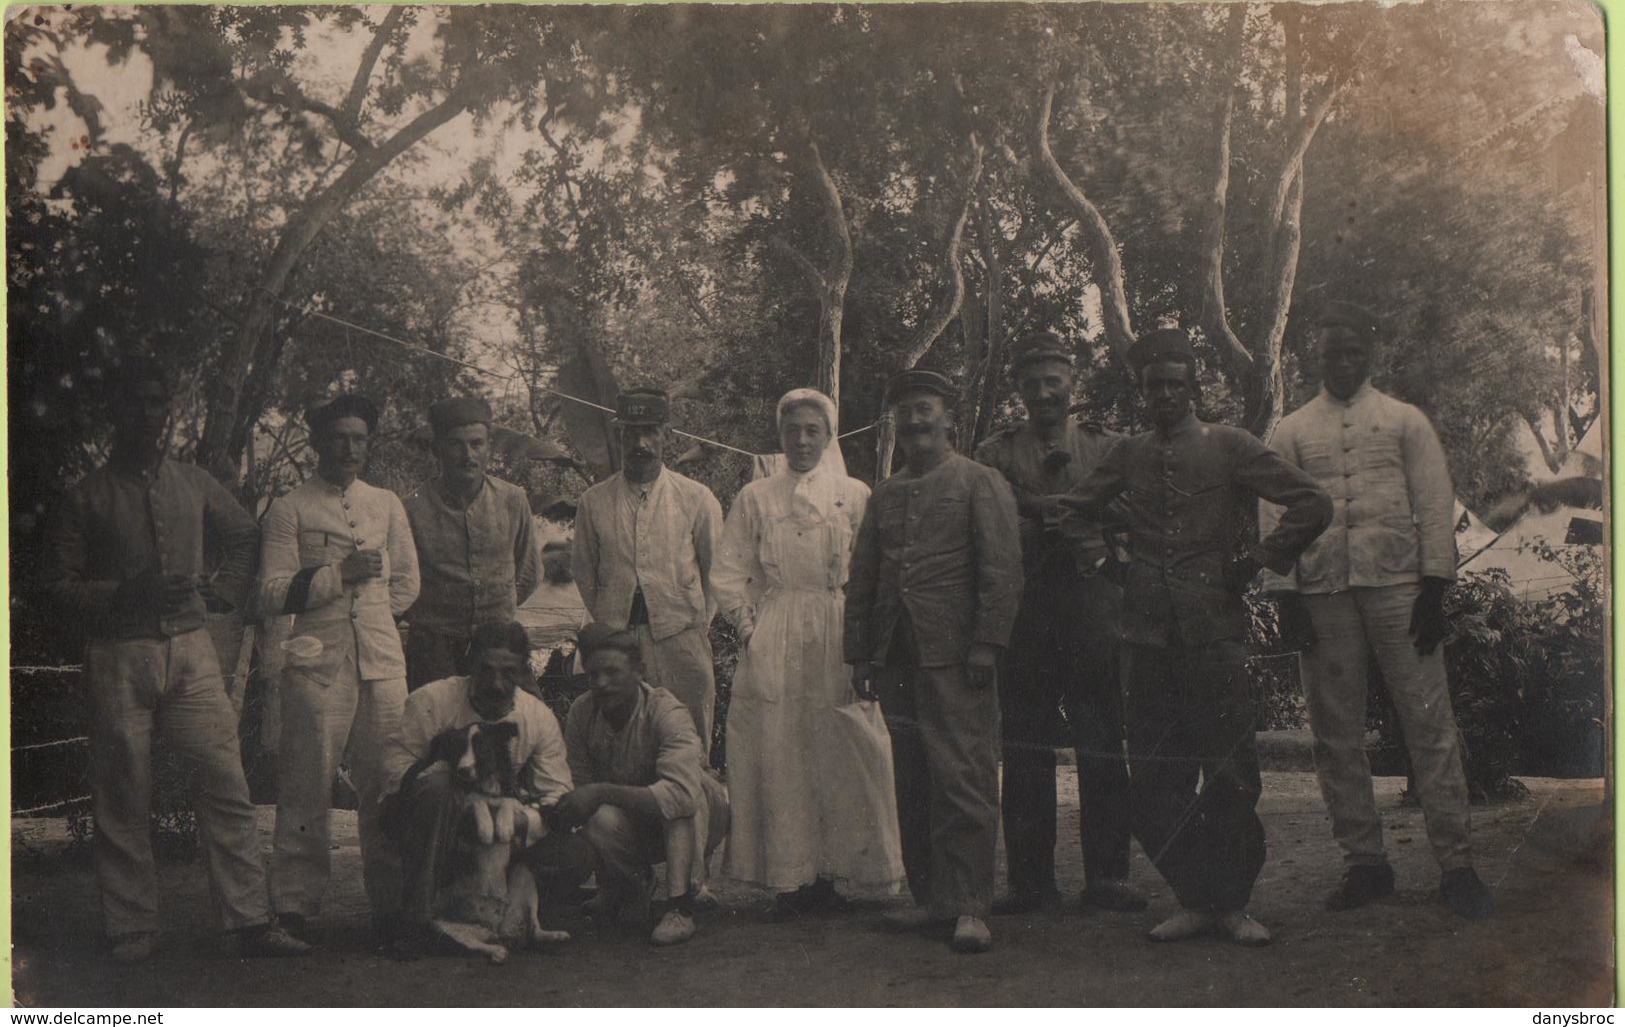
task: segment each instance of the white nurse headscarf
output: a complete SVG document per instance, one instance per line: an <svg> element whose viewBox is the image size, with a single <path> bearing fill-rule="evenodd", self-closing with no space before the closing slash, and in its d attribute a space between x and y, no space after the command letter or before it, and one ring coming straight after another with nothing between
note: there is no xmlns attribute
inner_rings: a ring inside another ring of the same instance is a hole
<svg viewBox="0 0 1625 1027"><path fill-rule="evenodd" d="M830 440L816 466L804 475L790 469L786 459L780 465L782 472L796 479L796 495L804 498L816 509L827 516L835 512L834 502L844 494L845 479L848 475L838 439L838 413L835 403L823 393L809 388L799 388L786 393L778 402L776 412L776 427L782 427L787 410L794 406L810 404L817 407L823 414L829 428Z"/></svg>

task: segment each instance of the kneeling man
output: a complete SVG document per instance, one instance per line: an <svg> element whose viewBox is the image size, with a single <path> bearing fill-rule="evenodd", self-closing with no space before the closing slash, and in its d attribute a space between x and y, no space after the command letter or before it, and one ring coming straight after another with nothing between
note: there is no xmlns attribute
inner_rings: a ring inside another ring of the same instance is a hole
<svg viewBox="0 0 1625 1027"><path fill-rule="evenodd" d="M667 945L684 942L696 932L695 911L709 857L728 830L729 810L722 785L704 770L705 750L687 708L672 693L644 682L641 643L633 632L591 624L580 633L579 652L590 680L590 690L574 701L565 724L570 770L577 787L558 802L558 815L567 823L581 823L596 853L600 896L587 905L589 914L615 916L624 904L647 908L652 865L665 861L669 908L651 935L652 944Z"/></svg>
<svg viewBox="0 0 1625 1027"><path fill-rule="evenodd" d="M515 900L508 865L528 867L541 910L556 906L586 880L594 866L587 842L557 824L555 805L573 786L559 723L543 702L518 687L528 673L528 642L520 624L483 624L471 634L469 674L435 681L408 696L400 730L386 743L384 823L403 865L403 931L396 954L407 957L428 937L431 921L449 913L455 920L469 915L493 929L506 920ZM476 737L483 730L502 742L495 752ZM533 909L516 926L535 928ZM471 878L479 878L475 894L463 896ZM471 907L449 912L447 904ZM494 851L501 866L490 866Z"/></svg>

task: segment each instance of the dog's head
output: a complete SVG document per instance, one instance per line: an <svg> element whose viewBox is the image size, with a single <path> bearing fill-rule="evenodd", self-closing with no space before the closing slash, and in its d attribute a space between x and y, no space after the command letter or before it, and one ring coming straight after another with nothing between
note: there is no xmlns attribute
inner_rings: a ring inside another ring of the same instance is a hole
<svg viewBox="0 0 1625 1027"><path fill-rule="evenodd" d="M514 795L517 789L516 770L513 757L512 745L518 734L518 726L510 721L474 723L467 730L467 746L453 766L454 777L462 788L492 796Z"/></svg>

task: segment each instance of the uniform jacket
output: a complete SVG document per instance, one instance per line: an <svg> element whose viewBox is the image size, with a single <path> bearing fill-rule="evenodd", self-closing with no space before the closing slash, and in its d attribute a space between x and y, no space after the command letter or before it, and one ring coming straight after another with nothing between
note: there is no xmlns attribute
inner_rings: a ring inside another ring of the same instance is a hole
<svg viewBox="0 0 1625 1027"><path fill-rule="evenodd" d="M598 711L596 697L589 691L573 701L566 722L566 740L570 767L576 786L603 783L649 788L666 820L690 817L705 809L704 778L705 751L686 706L668 691L642 683L638 703L626 725L617 731Z"/></svg>
<svg viewBox="0 0 1625 1027"><path fill-rule="evenodd" d="M422 485L403 500L417 552L421 585L419 597L407 615L414 626L467 633L478 624L512 622L517 607L530 597L540 579L540 557L527 495L521 488L488 475L478 495L466 510L453 509L444 501L438 477Z"/></svg>
<svg viewBox="0 0 1625 1027"><path fill-rule="evenodd" d="M405 675L404 657L395 618L405 613L420 591L417 559L405 511L394 493L356 480L343 490L318 476L272 502L265 518L260 573L260 598L262 615L295 614L289 643L310 635L322 643L322 652L307 656L295 648L289 649L285 668L331 674L353 650L362 680L399 678ZM383 562L380 576L352 586L344 586L338 564L357 549L381 549Z"/></svg>
<svg viewBox="0 0 1625 1027"><path fill-rule="evenodd" d="M1023 579L1018 520L1012 492L999 472L952 452L936 467L921 476L906 468L875 487L854 545L846 589L844 644L846 663L884 663L900 618L908 615L922 668L963 663L972 643L1007 646L1021 596Z"/></svg>
<svg viewBox="0 0 1625 1027"><path fill-rule="evenodd" d="M1280 422L1270 440L1270 448L1314 478L1333 498L1331 526L1300 556L1292 573L1267 577L1264 587L1322 594L1357 587L1415 583L1425 576L1454 580L1457 558L1454 531L1454 493L1443 449L1427 417L1419 409L1381 393L1366 383L1346 403L1324 391ZM1273 526L1281 516L1280 508L1265 502L1260 509L1261 530Z"/></svg>
<svg viewBox="0 0 1625 1027"><path fill-rule="evenodd" d="M634 485L620 473L585 490L578 504L572 548L572 572L592 620L616 628L627 627L635 590L641 586L650 617L650 629L656 641L708 625L716 609L710 586L711 561L722 529L721 506L707 487L667 468L648 486Z"/></svg>
<svg viewBox="0 0 1625 1027"><path fill-rule="evenodd" d="M48 599L66 621L97 637L172 637L204 627L206 610L202 597L196 597L176 616L162 618L158 609L132 603L119 592L123 584L148 572L203 576L210 546L219 550L219 566L210 583L215 594L235 606L242 606L251 590L258 536L255 522L230 494L202 467L163 459L154 474L109 466L92 471L64 497L48 524L41 584Z"/></svg>
<svg viewBox="0 0 1625 1027"><path fill-rule="evenodd" d="M1125 590L1121 637L1134 644L1195 644L1246 637L1245 607L1240 597L1226 588L1223 573L1228 559L1245 548L1262 566L1285 571L1332 519L1329 496L1309 477L1241 428L1205 423L1190 415L1170 432L1153 431L1120 440L1074 494L1086 513L1098 514L1119 497L1129 519L1132 555ZM1271 533L1249 546L1245 541L1257 496L1286 507Z"/></svg>
<svg viewBox="0 0 1625 1027"><path fill-rule="evenodd" d="M1039 569L1056 560L1070 560L1081 573L1094 573L1109 554L1099 526L1092 520L1066 515L1065 508L1044 502L1044 498L1070 492L1100 463L1119 436L1096 424L1069 417L1053 454L1028 422L999 432L976 449L975 460L999 470L1015 493L1027 587L1033 589L1040 579Z"/></svg>

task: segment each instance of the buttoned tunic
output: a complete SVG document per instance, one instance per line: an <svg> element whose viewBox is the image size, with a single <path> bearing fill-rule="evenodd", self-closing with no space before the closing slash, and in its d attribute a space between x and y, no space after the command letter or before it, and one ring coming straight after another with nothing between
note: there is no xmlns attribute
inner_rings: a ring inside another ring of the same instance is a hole
<svg viewBox="0 0 1625 1027"><path fill-rule="evenodd" d="M1034 588L1038 570L1055 557L1070 557L1079 571L1092 574L1108 554L1099 525L1083 518L1064 516L1064 508L1042 513L1042 499L1072 491L1100 461L1120 436L1108 432L1099 426L1068 417L1060 437L1053 445L1043 440L1029 422L996 434L976 449L975 460L998 470L1011 486L1016 496L1027 588Z"/></svg>
<svg viewBox="0 0 1625 1027"><path fill-rule="evenodd" d="M1312 476L1333 498L1331 526L1303 552L1290 574L1267 577L1264 587L1294 589L1310 594L1334 593L1353 587L1372 587L1417 582L1423 577L1455 579L1454 494L1445 455L1431 424L1419 409L1384 394L1365 383L1347 402L1324 391L1280 422L1270 440L1270 448ZM1260 530L1267 530L1280 520L1280 508L1265 502L1260 509Z"/></svg>
<svg viewBox="0 0 1625 1027"><path fill-rule="evenodd" d="M163 459L154 472L108 466L91 472L67 494L48 527L41 583L56 610L92 636L115 638L172 638L204 627L206 612L203 597L195 594L182 610L165 617L157 607L141 608L117 599L122 584L149 572L201 577L206 569L205 542L218 547L221 559L210 584L217 595L240 608L251 587L259 529L233 497L202 467Z"/></svg>
<svg viewBox="0 0 1625 1027"><path fill-rule="evenodd" d="M400 500L393 493L358 480L342 489L317 476L273 502L265 516L260 595L262 612L296 614L290 637L315 636L323 645L313 656L295 646L288 651L287 667L316 670L336 668L353 647L361 680L403 678L406 669L395 618L411 607L419 592L418 564L409 523ZM384 557L380 576L349 586L343 584L339 563L359 549L379 549Z"/></svg>
<svg viewBox="0 0 1625 1027"><path fill-rule="evenodd" d="M1132 555L1125 592L1121 637L1129 643L1197 645L1217 639L1243 639L1247 632L1244 603L1226 587L1223 574L1227 558L1243 549L1255 497L1263 497L1286 508L1271 533L1244 548L1263 566L1283 573L1331 520L1331 500L1312 478L1242 429L1202 422L1192 414L1170 431L1150 431L1117 442L1100 465L1073 494L1082 506L1097 515L1119 497L1129 518Z"/></svg>
<svg viewBox="0 0 1625 1027"><path fill-rule="evenodd" d="M651 484L639 485L618 474L587 489L579 499L572 550L572 573L593 620L614 628L627 627L635 593L641 587L648 608L650 631L657 642L692 628L706 629L715 611L710 584L711 561L722 527L721 505L705 486L666 467Z"/></svg>
<svg viewBox="0 0 1625 1027"><path fill-rule="evenodd" d="M846 663L884 663L901 617L909 617L921 668L962 664L972 644L980 642L1002 648L1008 643L1021 595L1023 581L1018 521L1012 491L998 472L952 452L939 465L922 475L905 468L876 487L856 538L846 590L844 645Z"/></svg>
<svg viewBox="0 0 1625 1027"><path fill-rule="evenodd" d="M540 557L528 499L523 489L488 475L467 509L456 509L446 503L439 478L424 484L404 498L403 505L409 521L419 563L421 590L407 617L414 627L465 634L481 623L506 623L512 621L517 607L530 597L540 579Z"/></svg>

